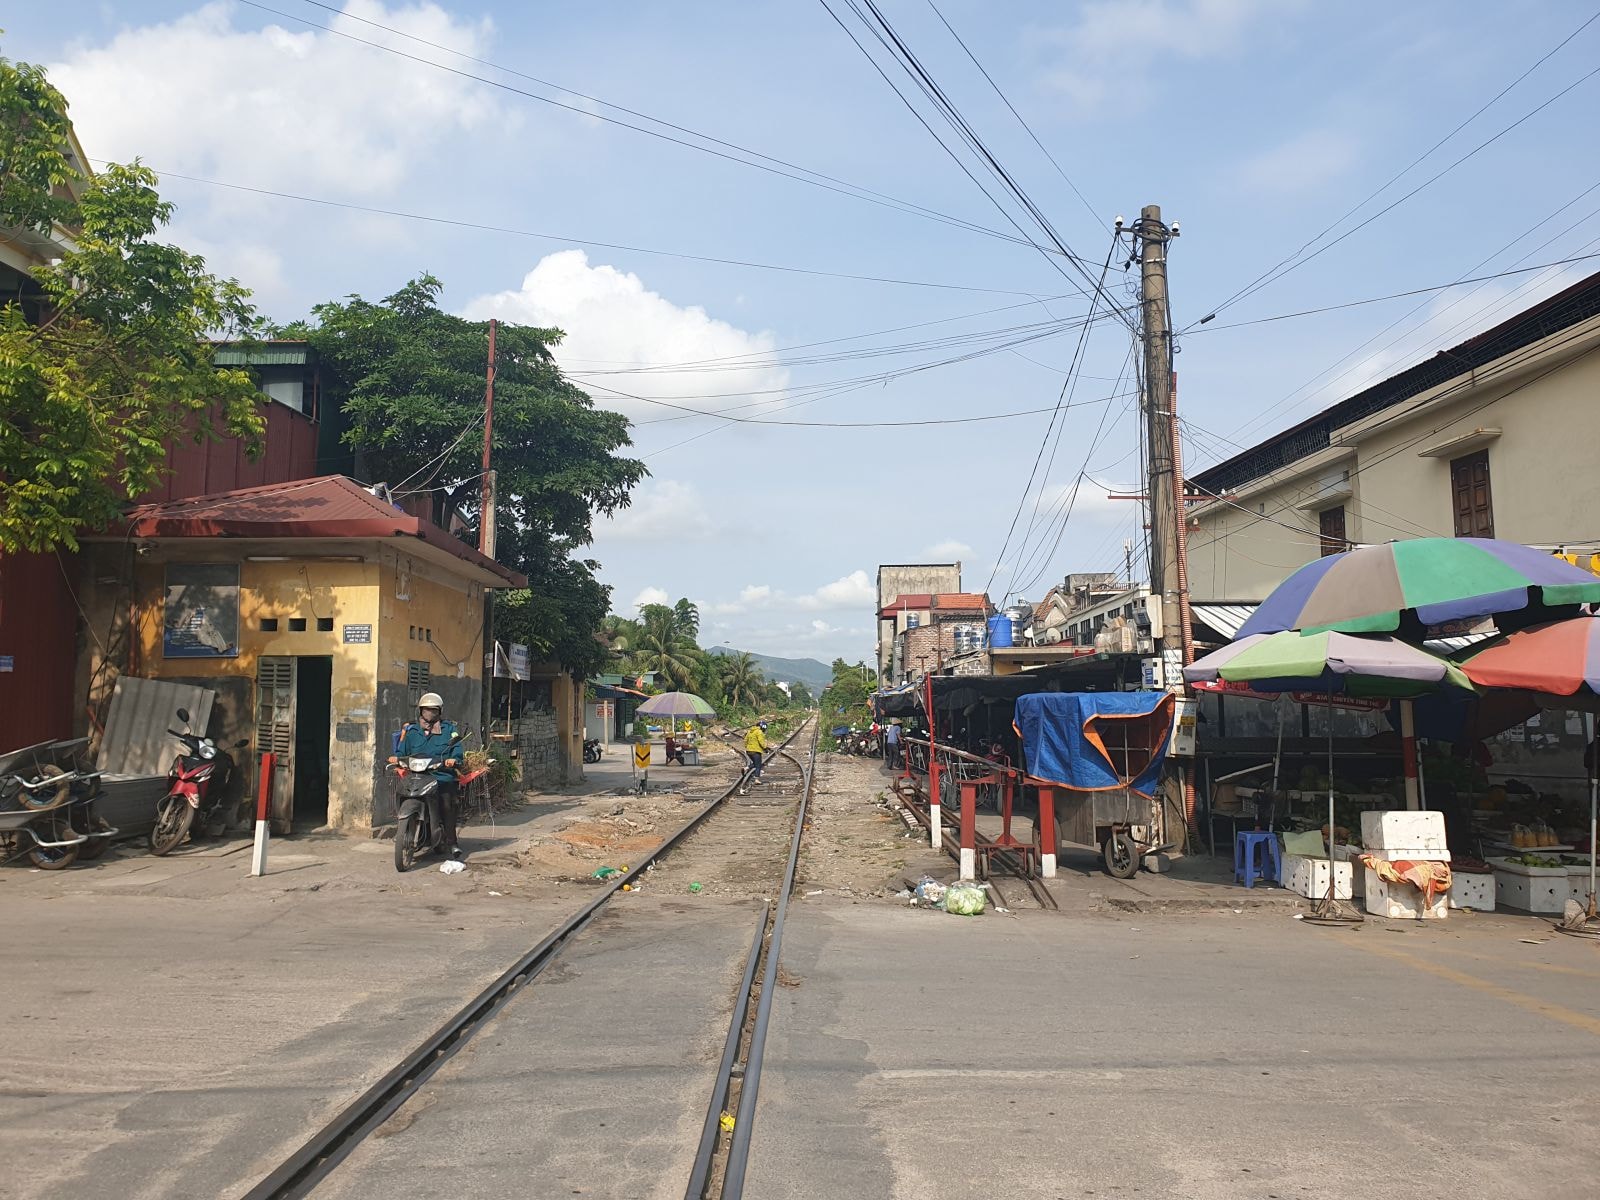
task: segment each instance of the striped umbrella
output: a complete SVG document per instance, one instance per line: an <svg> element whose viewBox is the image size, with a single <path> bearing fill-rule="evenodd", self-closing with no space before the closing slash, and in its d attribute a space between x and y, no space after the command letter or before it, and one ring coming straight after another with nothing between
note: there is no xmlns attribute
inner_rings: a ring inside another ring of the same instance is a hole
<svg viewBox="0 0 1600 1200"><path fill-rule="evenodd" d="M1471 681L1484 688L1509 689L1559 701L1558 707L1588 709L1588 736L1592 747L1595 735L1595 712L1600 706L1600 616L1584 615L1521 629L1475 648L1462 664L1462 669ZM1592 762L1588 770L1591 807L1590 836L1590 904L1593 909L1597 890L1596 872L1597 826L1600 822L1600 780Z"/></svg>
<svg viewBox="0 0 1600 1200"><path fill-rule="evenodd" d="M1504 540L1463 538L1423 538L1366 546L1313 561L1292 574L1267 597L1240 629L1239 637L1288 630L1316 631L1330 629L1348 633L1388 633L1400 630L1407 615L1423 627L1518 612L1533 606L1558 606L1600 602L1600 578L1544 551Z"/></svg>

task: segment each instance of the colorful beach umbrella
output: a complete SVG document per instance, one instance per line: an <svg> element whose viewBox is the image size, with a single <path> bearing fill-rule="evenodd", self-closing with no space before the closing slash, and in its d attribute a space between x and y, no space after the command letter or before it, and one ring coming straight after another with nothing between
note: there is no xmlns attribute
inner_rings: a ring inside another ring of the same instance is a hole
<svg viewBox="0 0 1600 1200"><path fill-rule="evenodd" d="M1474 683L1487 688L1523 690L1553 696L1586 699L1600 694L1600 616L1582 615L1521 629L1475 647L1462 659L1461 668Z"/></svg>
<svg viewBox="0 0 1600 1200"><path fill-rule="evenodd" d="M1388 633L1400 630L1407 614L1424 627L1518 612L1531 607L1600 603L1600 578L1551 554L1507 540L1462 538L1421 538L1364 547L1313 561L1292 574L1267 597L1240 629L1239 637L1290 630L1317 631L1331 629L1347 633Z"/></svg>
<svg viewBox="0 0 1600 1200"><path fill-rule="evenodd" d="M1444 659L1392 637L1324 631L1307 633L1292 630L1245 636L1184 668L1184 678L1193 684L1215 680L1248 684L1252 691L1266 693L1300 691L1373 697L1404 698L1426 694L1442 687L1472 688L1463 670Z"/></svg>
<svg viewBox="0 0 1600 1200"><path fill-rule="evenodd" d="M675 718L710 717L715 715L715 710L707 701L692 693L673 691L654 696L639 705L635 712L643 715Z"/></svg>
<svg viewBox="0 0 1600 1200"><path fill-rule="evenodd" d="M1462 664L1463 671L1478 685L1492 689L1509 689L1563 700L1562 706L1589 710L1588 735L1592 745L1595 735L1595 711L1600 705L1600 616L1584 615L1518 630L1475 648ZM1590 915L1592 919L1597 888L1597 836L1600 832L1600 782L1594 765L1589 769L1590 808Z"/></svg>

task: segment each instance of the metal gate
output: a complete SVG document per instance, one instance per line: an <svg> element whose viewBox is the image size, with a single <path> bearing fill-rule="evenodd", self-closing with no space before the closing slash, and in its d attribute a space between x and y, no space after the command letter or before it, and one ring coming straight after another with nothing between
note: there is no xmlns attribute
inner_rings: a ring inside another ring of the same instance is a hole
<svg viewBox="0 0 1600 1200"><path fill-rule="evenodd" d="M273 832L283 834L291 832L293 812L294 779L296 661L291 656L265 656L258 659L256 728L258 752L275 754L275 766L269 816Z"/></svg>

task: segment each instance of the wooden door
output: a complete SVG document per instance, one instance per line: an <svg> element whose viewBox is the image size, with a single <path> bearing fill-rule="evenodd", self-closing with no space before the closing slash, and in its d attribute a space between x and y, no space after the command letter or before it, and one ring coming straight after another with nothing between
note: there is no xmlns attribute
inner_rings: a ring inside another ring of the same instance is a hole
<svg viewBox="0 0 1600 1200"><path fill-rule="evenodd" d="M296 662L291 656L264 656L258 660L257 679L256 746L259 753L271 752L276 757L269 813L273 833L288 834L292 829L294 786L295 704Z"/></svg>
<svg viewBox="0 0 1600 1200"><path fill-rule="evenodd" d="M1453 460L1451 464L1451 481L1455 537L1493 538L1494 534L1488 455L1487 449Z"/></svg>
<svg viewBox="0 0 1600 1200"><path fill-rule="evenodd" d="M1344 506L1340 505L1320 511L1320 556L1327 556L1344 552L1347 548L1345 511Z"/></svg>

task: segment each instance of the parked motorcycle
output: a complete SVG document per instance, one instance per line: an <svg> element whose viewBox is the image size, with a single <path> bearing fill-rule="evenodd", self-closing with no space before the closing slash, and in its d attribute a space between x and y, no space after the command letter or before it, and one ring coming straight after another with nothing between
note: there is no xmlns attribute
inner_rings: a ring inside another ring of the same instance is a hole
<svg viewBox="0 0 1600 1200"><path fill-rule="evenodd" d="M468 735L466 729L458 729L444 754L437 756L420 755L406 756L387 767L397 775L395 798L397 813L394 854L395 867L398 872L404 872L426 852L443 850L444 825L440 808L439 782L434 773L442 768L446 760L456 757L456 750Z"/></svg>
<svg viewBox="0 0 1600 1200"><path fill-rule="evenodd" d="M590 764L601 761L603 751L601 741L595 738L585 739L583 746L583 763Z"/></svg>
<svg viewBox="0 0 1600 1200"><path fill-rule="evenodd" d="M168 792L158 801L156 821L150 835L150 848L156 856L165 856L182 843L197 815L203 813L205 826L220 817L222 798L236 765L228 751L218 749L213 739L191 732L189 711L180 707L175 713L186 726L186 731L168 730L169 734L184 744L186 752L175 757L168 773ZM248 746L248 739L240 739L233 748Z"/></svg>

